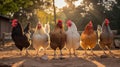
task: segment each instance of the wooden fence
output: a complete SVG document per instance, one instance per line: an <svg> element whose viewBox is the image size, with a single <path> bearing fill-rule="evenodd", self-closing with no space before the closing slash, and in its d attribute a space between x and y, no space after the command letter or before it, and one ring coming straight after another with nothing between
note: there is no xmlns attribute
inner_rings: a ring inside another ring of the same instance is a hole
<svg viewBox="0 0 120 67"><path fill-rule="evenodd" d="M3 35L1 39L0 40L3 45L6 43L4 42L11 41L12 40L11 33L7 33L3 32L2 35Z"/></svg>

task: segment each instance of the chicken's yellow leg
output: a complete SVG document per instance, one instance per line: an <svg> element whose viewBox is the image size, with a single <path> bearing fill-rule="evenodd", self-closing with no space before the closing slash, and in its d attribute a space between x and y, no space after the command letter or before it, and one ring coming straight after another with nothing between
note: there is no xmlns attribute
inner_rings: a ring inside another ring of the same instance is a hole
<svg viewBox="0 0 120 67"><path fill-rule="evenodd" d="M40 49L36 50L36 56L40 55L38 54L39 50Z"/></svg>
<svg viewBox="0 0 120 67"><path fill-rule="evenodd" d="M106 46L106 47L109 51L109 53L113 58L114 56L114 55L111 51L109 47Z"/></svg>
<svg viewBox="0 0 120 67"><path fill-rule="evenodd" d="M73 52L74 56L78 56L76 54L76 49L73 49L74 53Z"/></svg>
<svg viewBox="0 0 120 67"><path fill-rule="evenodd" d="M71 58L71 49L69 49L69 55Z"/></svg>
<svg viewBox="0 0 120 67"><path fill-rule="evenodd" d="M56 60L56 50L54 50L54 57Z"/></svg>
<svg viewBox="0 0 120 67"><path fill-rule="evenodd" d="M46 55L46 49L44 49L44 55Z"/></svg>
<svg viewBox="0 0 120 67"><path fill-rule="evenodd" d="M26 54L24 55L28 56L29 55L28 50L27 48L26 50Z"/></svg>
<svg viewBox="0 0 120 67"><path fill-rule="evenodd" d="M87 49L85 49L85 51L83 55L85 56L83 57L87 57L88 56L87 51Z"/></svg>

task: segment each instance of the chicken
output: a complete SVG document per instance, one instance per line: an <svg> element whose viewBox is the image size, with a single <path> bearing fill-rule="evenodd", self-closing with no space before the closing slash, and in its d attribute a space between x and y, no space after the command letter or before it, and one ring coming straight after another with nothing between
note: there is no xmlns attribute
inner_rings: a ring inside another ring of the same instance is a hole
<svg viewBox="0 0 120 67"><path fill-rule="evenodd" d="M41 23L39 22L36 27L36 29L34 33L32 38L33 46L37 52L36 54L37 56L39 51L42 47L44 50L44 55L46 55L46 50L48 47L50 43L50 39L48 33L46 33Z"/></svg>
<svg viewBox="0 0 120 67"><path fill-rule="evenodd" d="M91 20L86 26L84 30L81 35L81 40L80 44L81 46L85 51L85 55L87 55L87 49L91 49L91 53L95 54L93 52L93 48L96 46L97 42L97 35L93 28L93 25Z"/></svg>
<svg viewBox="0 0 120 67"><path fill-rule="evenodd" d="M66 47L69 51L70 56L71 54L71 52L72 48L74 52L74 56L77 48L78 49L80 45L80 34L78 33L76 25L74 24L75 23L70 20L67 21L68 30L66 32L67 38L66 43Z"/></svg>
<svg viewBox="0 0 120 67"><path fill-rule="evenodd" d="M104 50L104 48L107 48L108 49L110 54L112 54L111 50L110 49L111 46L113 42L113 34L110 28L109 24L109 20L107 19L106 18L102 25L102 30L100 36L100 43L99 41L100 44L99 45L101 49L102 49L105 54L106 54Z"/></svg>
<svg viewBox="0 0 120 67"><path fill-rule="evenodd" d="M50 32L50 46L54 51L54 58L56 58L56 49L59 48L60 50L60 58L62 58L62 49L64 48L66 41L66 34L63 27L63 23L62 20L58 20L58 22L55 27L53 31Z"/></svg>
<svg viewBox="0 0 120 67"><path fill-rule="evenodd" d="M17 48L20 49L21 52L23 49L26 49L26 55L28 55L28 51L27 50L30 45L29 39L27 37L24 33L20 23L19 23L17 19L13 19L12 22L12 34L11 35L14 42Z"/></svg>

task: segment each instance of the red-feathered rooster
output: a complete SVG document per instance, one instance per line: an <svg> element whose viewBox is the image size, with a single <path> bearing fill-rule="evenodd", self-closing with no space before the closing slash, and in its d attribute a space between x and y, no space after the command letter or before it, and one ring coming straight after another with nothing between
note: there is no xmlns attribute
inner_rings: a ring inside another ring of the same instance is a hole
<svg viewBox="0 0 120 67"><path fill-rule="evenodd" d="M69 53L71 56L71 51L73 48L74 54L75 56L76 54L75 55L76 49L78 49L80 45L80 36L77 30L77 28L75 24L73 24L75 23L70 20L67 21L68 30L66 32L67 35L66 48L69 49Z"/></svg>
<svg viewBox="0 0 120 67"><path fill-rule="evenodd" d="M17 19L13 19L12 22L12 35L11 35L14 42L17 48L20 49L21 52L23 49L26 49L26 56L28 53L27 49L30 45L29 40L25 34L24 33L22 29L21 25L18 21Z"/></svg>
<svg viewBox="0 0 120 67"><path fill-rule="evenodd" d="M113 34L109 26L109 20L107 19L106 18L102 25L102 30L100 36L100 43L99 41L101 49L103 49L103 52L106 54L104 50L104 48L107 48L109 50L110 54L112 54L110 48L113 42Z"/></svg>
<svg viewBox="0 0 120 67"><path fill-rule="evenodd" d="M59 48L60 50L60 51L61 55L60 53L61 57L59 58L62 58L62 49L64 48L66 40L66 34L63 28L63 24L62 20L58 20L58 22L55 27L53 31L50 32L50 46L54 51L54 56L56 59L56 49Z"/></svg>
<svg viewBox="0 0 120 67"><path fill-rule="evenodd" d="M87 55L87 49L91 49L92 54L93 53L92 49L96 46L97 42L97 35L93 28L93 25L91 21L86 25L86 26L84 31L82 32L81 37L81 44L80 42L81 47L85 50L85 55Z"/></svg>

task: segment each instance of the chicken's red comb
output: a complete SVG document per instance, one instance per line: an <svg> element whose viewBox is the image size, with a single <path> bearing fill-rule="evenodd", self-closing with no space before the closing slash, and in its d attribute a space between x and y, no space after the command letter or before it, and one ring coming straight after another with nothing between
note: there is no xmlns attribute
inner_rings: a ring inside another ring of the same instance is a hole
<svg viewBox="0 0 120 67"><path fill-rule="evenodd" d="M62 23L62 20L58 20L58 23Z"/></svg>
<svg viewBox="0 0 120 67"><path fill-rule="evenodd" d="M67 23L71 23L73 21L69 20L68 19Z"/></svg>

